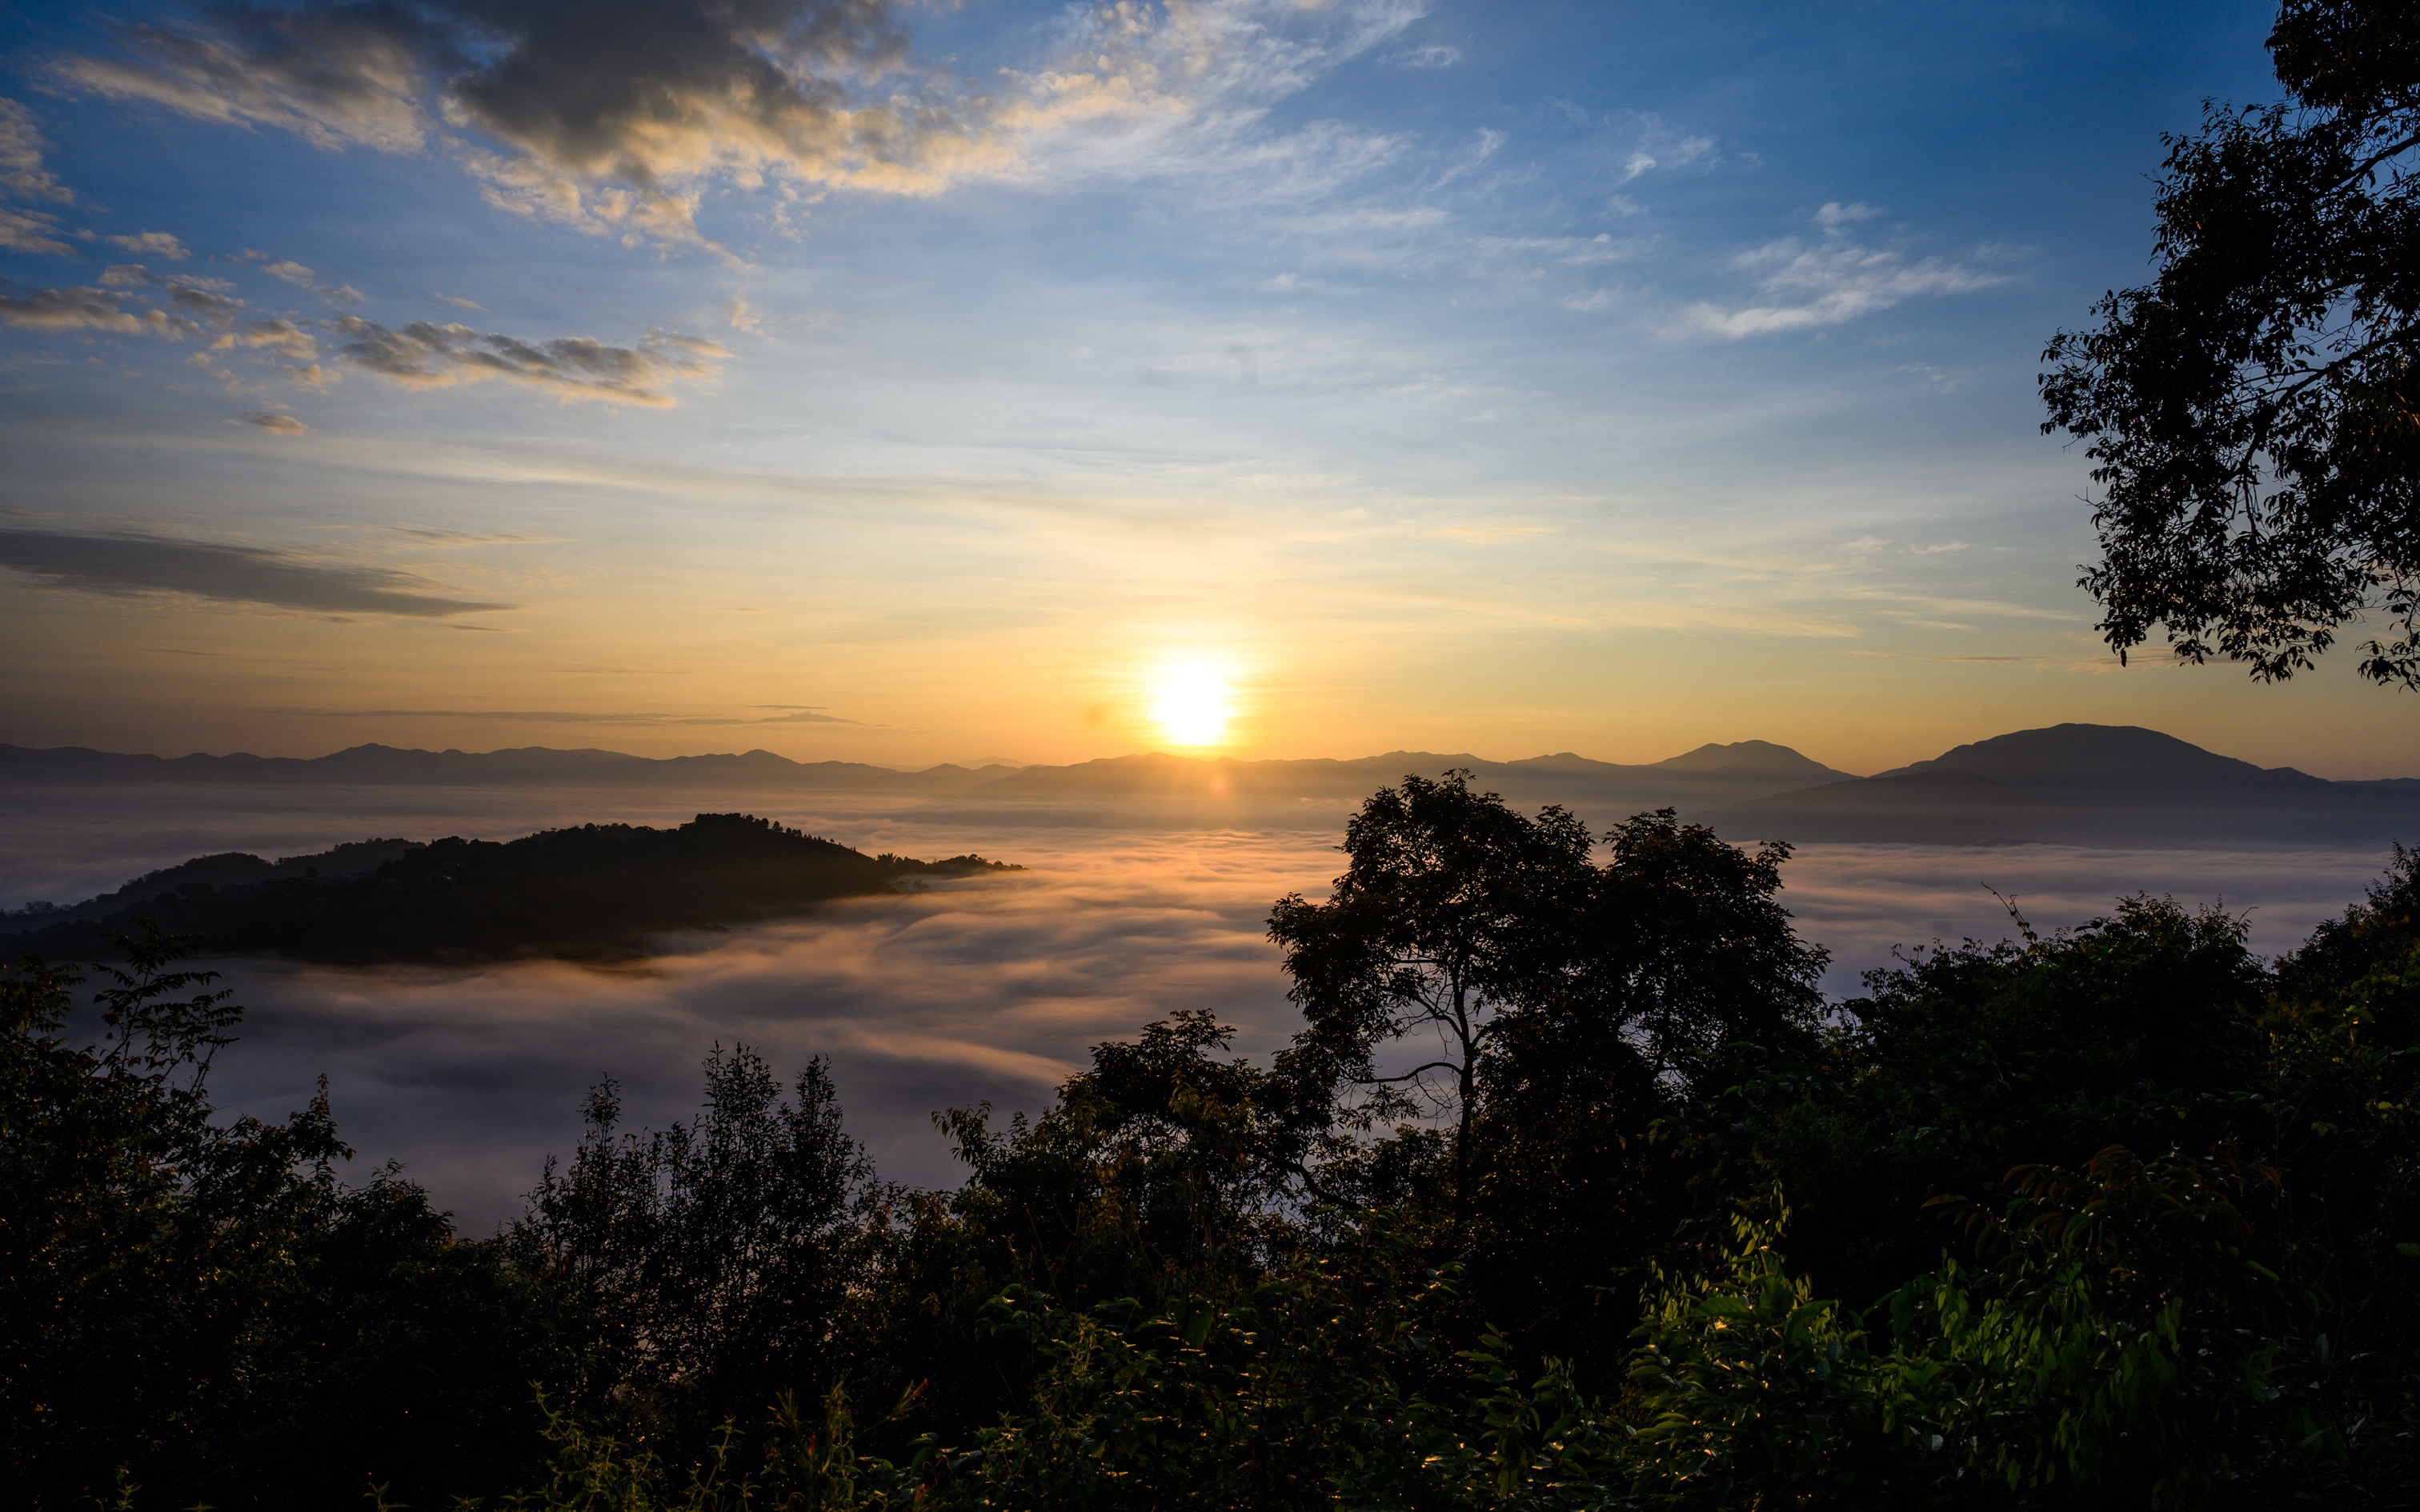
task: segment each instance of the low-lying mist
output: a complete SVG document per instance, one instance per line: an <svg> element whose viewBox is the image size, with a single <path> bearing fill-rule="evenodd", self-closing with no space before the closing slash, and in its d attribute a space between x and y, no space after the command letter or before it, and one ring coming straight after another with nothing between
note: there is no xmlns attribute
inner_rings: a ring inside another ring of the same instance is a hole
<svg viewBox="0 0 2420 1512"><path fill-rule="evenodd" d="M744 1040L786 1070L813 1054L830 1055L853 1131L889 1177L925 1184L954 1181L955 1169L928 1115L986 1099L1005 1114L1040 1107L1090 1044L1186 1008L1209 1008L1238 1028L1237 1051L1260 1056L1282 1043L1293 1025L1275 950L1263 936L1269 903L1287 890L1321 891L1338 869L1342 813L1302 815L1272 828L1171 831L1086 824L1005 823L1000 816L918 814L721 795L708 806L748 809L868 850L937 856L976 849L1028 872L939 884L909 896L849 901L740 933L679 936L649 962L608 970L544 962L474 970L338 970L256 960L215 961L251 1012L213 1076L223 1107L271 1118L304 1102L322 1074L361 1173L394 1159L476 1231L512 1215L548 1154L569 1151L582 1091L602 1075L619 1080L633 1126L688 1115L711 1046ZM1805 934L1833 950L1829 990L1843 996L1899 947L2013 933L2001 893L2044 932L2103 913L2116 896L2141 890L2248 913L2255 949L2273 954L2358 897L2387 858L2371 851L2181 851L1824 845L1804 847L1785 870L1785 898ZM274 857L374 835L507 837L589 819L676 824L702 806L647 795L341 789L262 794L160 789L0 794L13 841L0 863L0 902L71 901L196 854L238 848Z"/></svg>

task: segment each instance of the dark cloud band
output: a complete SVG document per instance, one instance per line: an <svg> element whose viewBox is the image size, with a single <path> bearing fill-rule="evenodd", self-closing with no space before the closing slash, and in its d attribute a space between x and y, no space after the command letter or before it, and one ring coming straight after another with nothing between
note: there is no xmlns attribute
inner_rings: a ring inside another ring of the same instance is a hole
<svg viewBox="0 0 2420 1512"><path fill-rule="evenodd" d="M387 615L427 619L511 609L511 605L448 598L427 591L436 586L411 575L388 569L318 563L256 548L135 535L89 535L0 530L0 564L54 586L114 594L165 593L319 613Z"/></svg>
<svg viewBox="0 0 2420 1512"><path fill-rule="evenodd" d="M713 727L808 723L857 726L862 722L809 709L764 717L687 716L644 712L625 713L571 711L435 708L290 708L269 711L283 716L353 718L473 718L524 723L549 723L594 725Z"/></svg>

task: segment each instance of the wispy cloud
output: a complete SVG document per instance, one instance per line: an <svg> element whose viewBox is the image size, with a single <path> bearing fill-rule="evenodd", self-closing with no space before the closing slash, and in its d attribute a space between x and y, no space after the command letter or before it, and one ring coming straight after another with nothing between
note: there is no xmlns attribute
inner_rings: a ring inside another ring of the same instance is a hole
<svg viewBox="0 0 2420 1512"><path fill-rule="evenodd" d="M415 13L398 8L323 6L306 9L205 9L187 30L136 23L121 32L125 56L70 58L57 67L62 80L111 98L149 101L204 119L287 129L322 147L365 145L391 151L421 147L432 124L421 102L426 55L442 38Z"/></svg>
<svg viewBox="0 0 2420 1512"><path fill-rule="evenodd" d="M290 437L307 434L310 428L291 415L271 411L258 411L246 414L243 418L246 423L272 435Z"/></svg>
<svg viewBox="0 0 2420 1512"><path fill-rule="evenodd" d="M251 321L240 317L245 305L226 280L200 275L177 275L162 279L138 263L109 266L101 278L104 287L73 286L0 293L0 324L54 332L85 332L184 341L217 333L208 346L209 353L253 353L273 363L287 376L316 388L331 376L318 363L318 341L305 326L285 317ZM189 360L229 387L241 387L241 378L198 351ZM124 291L155 288L165 305L148 303Z"/></svg>
<svg viewBox="0 0 2420 1512"><path fill-rule="evenodd" d="M324 284L314 270L292 259L273 260L267 254L247 250L241 256L279 280L318 294L336 304L350 305L362 303L365 298L361 291L349 285ZM436 297L442 302L456 303L441 295Z"/></svg>
<svg viewBox="0 0 2420 1512"><path fill-rule="evenodd" d="M183 261L190 258L191 253L177 237L169 233L154 230L127 235L111 235L101 239L112 244L137 255L156 257L169 261Z"/></svg>
<svg viewBox="0 0 2420 1512"><path fill-rule="evenodd" d="M1729 339L1838 325L1914 299L1971 292L2007 283L2009 275L1995 265L2006 255L1987 248L1962 258L1929 256L1912 260L1901 247L1871 247L1851 237L1848 227L1878 215L1869 206L1834 202L1823 205L1814 216L1823 235L1812 243L1786 237L1734 257L1732 267L1753 277L1761 300L1729 309L1707 301L1691 306L1683 316L1685 327Z"/></svg>
<svg viewBox="0 0 2420 1512"><path fill-rule="evenodd" d="M243 301L225 291L226 286L218 281L176 279L168 282L166 291L172 306L196 319L216 324L229 323L243 307Z"/></svg>
<svg viewBox="0 0 2420 1512"><path fill-rule="evenodd" d="M241 388L242 380L231 370L221 367L206 353L247 353L267 361L287 377L316 389L334 378L318 362L318 343L308 323L287 318L243 319L244 303L228 281L192 273L161 278L138 263L109 266L101 278L104 288L65 287L0 295L0 322L36 330L80 331L185 340L211 336L207 348L188 360L231 388ZM164 308L113 290L156 289L164 299Z"/></svg>
<svg viewBox="0 0 2420 1512"><path fill-rule="evenodd" d="M387 568L321 562L248 546L182 540L145 534L74 534L0 529L0 564L53 586L117 594L165 594L329 614L371 614L427 619L511 609L510 605L444 597L427 579Z"/></svg>
<svg viewBox="0 0 2420 1512"><path fill-rule="evenodd" d="M0 207L0 249L51 255L71 255L74 248L59 238L60 227L56 217L44 213Z"/></svg>
<svg viewBox="0 0 2420 1512"><path fill-rule="evenodd" d="M319 354L316 336L291 319L282 318L240 322L216 338L211 347L219 350L264 350L300 363L315 363Z"/></svg>
<svg viewBox="0 0 2420 1512"><path fill-rule="evenodd" d="M118 297L101 288L70 286L29 290L22 294L0 292L0 322L25 328L57 331L84 330L115 333L179 337L190 336L200 328L193 320L170 315L153 306L122 306Z"/></svg>
<svg viewBox="0 0 2420 1512"><path fill-rule="evenodd" d="M45 199L63 204L71 203L74 196L43 165L44 140L31 113L19 101L0 98L0 191L23 199Z"/></svg>
<svg viewBox="0 0 2420 1512"><path fill-rule="evenodd" d="M1721 158L1715 139L1706 134L1680 132L1667 129L1660 117L1650 115L1634 118L1622 134L1630 139L1618 152L1614 169L1617 184L1627 185L1650 173L1711 168Z"/></svg>
<svg viewBox="0 0 2420 1512"><path fill-rule="evenodd" d="M497 378L541 387L566 399L584 399L660 408L675 402L663 387L675 381L710 377L726 351L712 342L670 332L653 332L634 348L615 347L584 336L530 342L458 324L418 321L397 330L349 316L333 325L345 343L340 351L348 362L407 388L428 389Z"/></svg>
<svg viewBox="0 0 2420 1512"><path fill-rule="evenodd" d="M503 722L641 727L696 727L727 728L770 725L821 724L857 726L862 722L803 707L770 716L737 716L684 715L657 712L611 712L511 709L435 708L287 708L271 711L283 716L345 718L406 717L472 718Z"/></svg>
<svg viewBox="0 0 2420 1512"><path fill-rule="evenodd" d="M209 335L210 353L251 353L274 363L288 376L317 388L334 377L320 362L322 339L335 341L346 363L410 389L432 389L497 378L530 385L564 397L664 409L675 403L667 386L712 378L726 350L709 340L659 329L627 348L585 335L529 340L449 322L417 321L395 329L351 315L329 320L241 318L246 305L225 280L183 273L162 279L138 263L109 267L100 287L75 286L15 291L0 284L0 323L33 329L145 335L181 340ZM310 269L280 263L264 270L315 288ZM147 303L125 290L154 289L163 304Z"/></svg>
<svg viewBox="0 0 2420 1512"><path fill-rule="evenodd" d="M449 548L480 546L545 544L560 541L563 537L534 532L471 532L427 526L388 526L391 532L426 545Z"/></svg>
<svg viewBox="0 0 2420 1512"><path fill-rule="evenodd" d="M73 195L43 165L44 140L30 111L15 100L0 99L0 194L25 200L40 200L62 204L73 203ZM57 217L46 211L0 207L0 249L47 255L73 255L73 247L61 239L62 231Z"/></svg>
<svg viewBox="0 0 2420 1512"><path fill-rule="evenodd" d="M1204 0L1193 5L1093 7L1071 12L1056 64L1018 76L993 117L1017 148L1012 172L1044 179L1182 177L1199 193L1221 192L1260 201L1304 201L1395 158L1403 144L1388 134L1353 131L1333 121L1313 121L1281 133L1266 131L1268 110L1341 65L1391 41L1424 13L1424 7L1396 2L1308 7L1282 0Z"/></svg>
<svg viewBox="0 0 2420 1512"><path fill-rule="evenodd" d="M1076 7L1063 24L1055 61L978 85L910 59L895 0L764 0L737 8L707 0L611 0L569 10L539 0L439 0L414 8L322 4L289 8L216 6L178 23L124 26L117 55L70 57L54 69L60 84L118 100L147 102L209 120L290 130L321 146L450 156L498 207L634 240L712 246L696 223L703 194L716 188L772 193L777 215L826 187L926 195L967 177L1199 170L1215 162L1244 175L1276 166L1334 174L1393 149L1385 140L1317 124L1274 144L1251 134L1266 108L1342 62L1391 42L1425 10L1408 0L1305 6L1294 0L1224 0ZM1406 67L1443 67L1460 56L1453 48L1433 44L1396 55ZM1259 163L1231 161L1240 147L1262 156Z"/></svg>

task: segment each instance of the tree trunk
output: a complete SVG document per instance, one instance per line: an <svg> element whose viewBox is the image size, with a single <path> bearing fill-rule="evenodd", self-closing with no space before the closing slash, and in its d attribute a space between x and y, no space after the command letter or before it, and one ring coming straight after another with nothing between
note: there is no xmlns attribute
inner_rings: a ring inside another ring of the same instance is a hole
<svg viewBox="0 0 2420 1512"><path fill-rule="evenodd" d="M1469 1175L1470 1156L1470 1133L1475 1094L1475 1047L1467 1015L1465 986L1457 971L1453 984L1456 1035L1462 1051L1458 1072L1458 1123L1454 1154L1454 1225L1457 1248L1466 1228L1470 1211Z"/></svg>

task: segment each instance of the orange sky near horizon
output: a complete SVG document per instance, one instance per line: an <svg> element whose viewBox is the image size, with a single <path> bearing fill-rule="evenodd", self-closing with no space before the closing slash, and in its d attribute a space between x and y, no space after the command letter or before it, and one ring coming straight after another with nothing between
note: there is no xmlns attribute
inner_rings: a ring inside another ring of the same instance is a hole
<svg viewBox="0 0 2420 1512"><path fill-rule="evenodd" d="M595 747L655 756L748 749L910 767L994 757L1056 764L1165 748L1249 757L1356 757L1397 749L1655 762L1711 741L1766 739L1863 773L2010 731L2068 721L2146 725L2236 757L2336 778L2420 777L2420 696L2362 685L2345 648L2288 686L2108 654L2076 576L2095 555L2088 457L2040 425L2042 344L2146 270L2162 132L2190 127L2206 100L2273 100L2268 3L2101 8L1374 4L873 4L902 39L826 82L839 93L949 83L950 129L848 170L719 112L753 80L634 48L531 68L531 121L603 100L689 100L735 134L672 153L642 112L601 157L468 116L452 69L499 40L476 28L426 77L357 76L376 8L177 11L221 72L193 76L88 7L44 11L0 120L0 742L310 756L366 741L419 748ZM755 58L752 32L711 58Z"/></svg>

